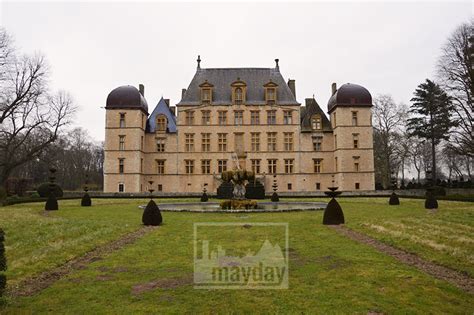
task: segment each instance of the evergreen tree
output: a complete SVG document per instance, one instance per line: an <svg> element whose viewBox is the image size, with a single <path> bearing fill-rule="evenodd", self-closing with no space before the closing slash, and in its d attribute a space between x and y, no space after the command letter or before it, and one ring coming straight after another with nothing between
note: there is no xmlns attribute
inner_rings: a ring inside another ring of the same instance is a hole
<svg viewBox="0 0 474 315"><path fill-rule="evenodd" d="M436 146L443 140L449 140L449 132L452 127L456 126L456 122L450 118L453 110L453 106L450 97L443 91L439 85L426 78L426 82L420 84L414 93L414 97L411 100L412 104L409 111L415 117L409 118L407 128L410 135L425 139L431 144L431 149L433 182L436 183Z"/></svg>

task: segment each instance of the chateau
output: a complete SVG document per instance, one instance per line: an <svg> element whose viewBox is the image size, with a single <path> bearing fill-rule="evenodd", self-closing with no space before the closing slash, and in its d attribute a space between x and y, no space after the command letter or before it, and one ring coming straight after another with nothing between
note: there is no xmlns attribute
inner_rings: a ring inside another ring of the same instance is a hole
<svg viewBox="0 0 474 315"><path fill-rule="evenodd" d="M272 190L273 180L277 180L279 192L310 192L327 190L333 179L340 190L374 190L373 132L371 118L372 99L368 90L359 85L348 83L338 87L332 83L332 94L327 105L327 116L314 98L306 98L303 106L296 100L296 88L294 80L285 81L279 69L278 58L274 68L202 68L198 57L197 70L187 89L182 90L181 100L175 106L171 106L170 101L162 98L150 113L142 84L138 89L132 86L121 86L111 91L106 100L106 121L104 173L104 192L145 192L149 187L149 181L153 181L153 190L164 192L202 192L204 187L214 194L221 183L219 178L222 171L240 168L254 171L268 193Z"/></svg>

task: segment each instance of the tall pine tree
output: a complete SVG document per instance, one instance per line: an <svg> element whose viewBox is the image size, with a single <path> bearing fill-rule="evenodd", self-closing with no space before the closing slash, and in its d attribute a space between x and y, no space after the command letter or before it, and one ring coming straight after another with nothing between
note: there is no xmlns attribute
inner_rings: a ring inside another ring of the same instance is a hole
<svg viewBox="0 0 474 315"><path fill-rule="evenodd" d="M450 118L453 110L453 106L450 97L443 91L439 85L426 78L426 82L420 84L414 93L414 97L411 100L412 104L408 112L414 116L408 120L407 128L410 135L425 139L430 142L432 154L432 170L433 182L436 183L437 176L436 171L436 146L443 140L449 140L449 132L452 127L456 126L456 122Z"/></svg>

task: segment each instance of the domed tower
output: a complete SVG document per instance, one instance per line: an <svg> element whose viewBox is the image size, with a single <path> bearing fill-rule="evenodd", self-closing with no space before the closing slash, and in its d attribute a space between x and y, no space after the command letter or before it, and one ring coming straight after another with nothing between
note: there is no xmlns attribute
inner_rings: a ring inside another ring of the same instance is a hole
<svg viewBox="0 0 474 315"><path fill-rule="evenodd" d="M140 84L138 89L130 85L118 87L110 92L106 101L106 124L104 150L104 192L134 192L143 191L144 187L143 183L144 165L144 147L146 123L148 114L148 106L144 96L144 86Z"/></svg>
<svg viewBox="0 0 474 315"><path fill-rule="evenodd" d="M333 129L334 139L334 167L336 184L340 190L373 190L375 185L374 180L373 133L371 108L372 106L372 99L371 95L367 89L357 84L346 83L338 89L335 83L332 84L332 95L328 103L328 111Z"/></svg>

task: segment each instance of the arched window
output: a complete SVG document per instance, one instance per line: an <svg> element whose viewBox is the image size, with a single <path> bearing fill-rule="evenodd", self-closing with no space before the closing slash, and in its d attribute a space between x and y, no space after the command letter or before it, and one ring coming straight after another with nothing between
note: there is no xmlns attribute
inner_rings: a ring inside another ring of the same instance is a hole
<svg viewBox="0 0 474 315"><path fill-rule="evenodd" d="M167 128L167 120L166 116L162 115L158 115L156 121L156 131L165 132Z"/></svg>
<svg viewBox="0 0 474 315"><path fill-rule="evenodd" d="M318 114L311 116L311 126L313 130L321 130L322 128L321 116Z"/></svg>
<svg viewBox="0 0 474 315"><path fill-rule="evenodd" d="M235 89L235 103L237 104L241 104L243 99L243 93L242 88L239 87Z"/></svg>

